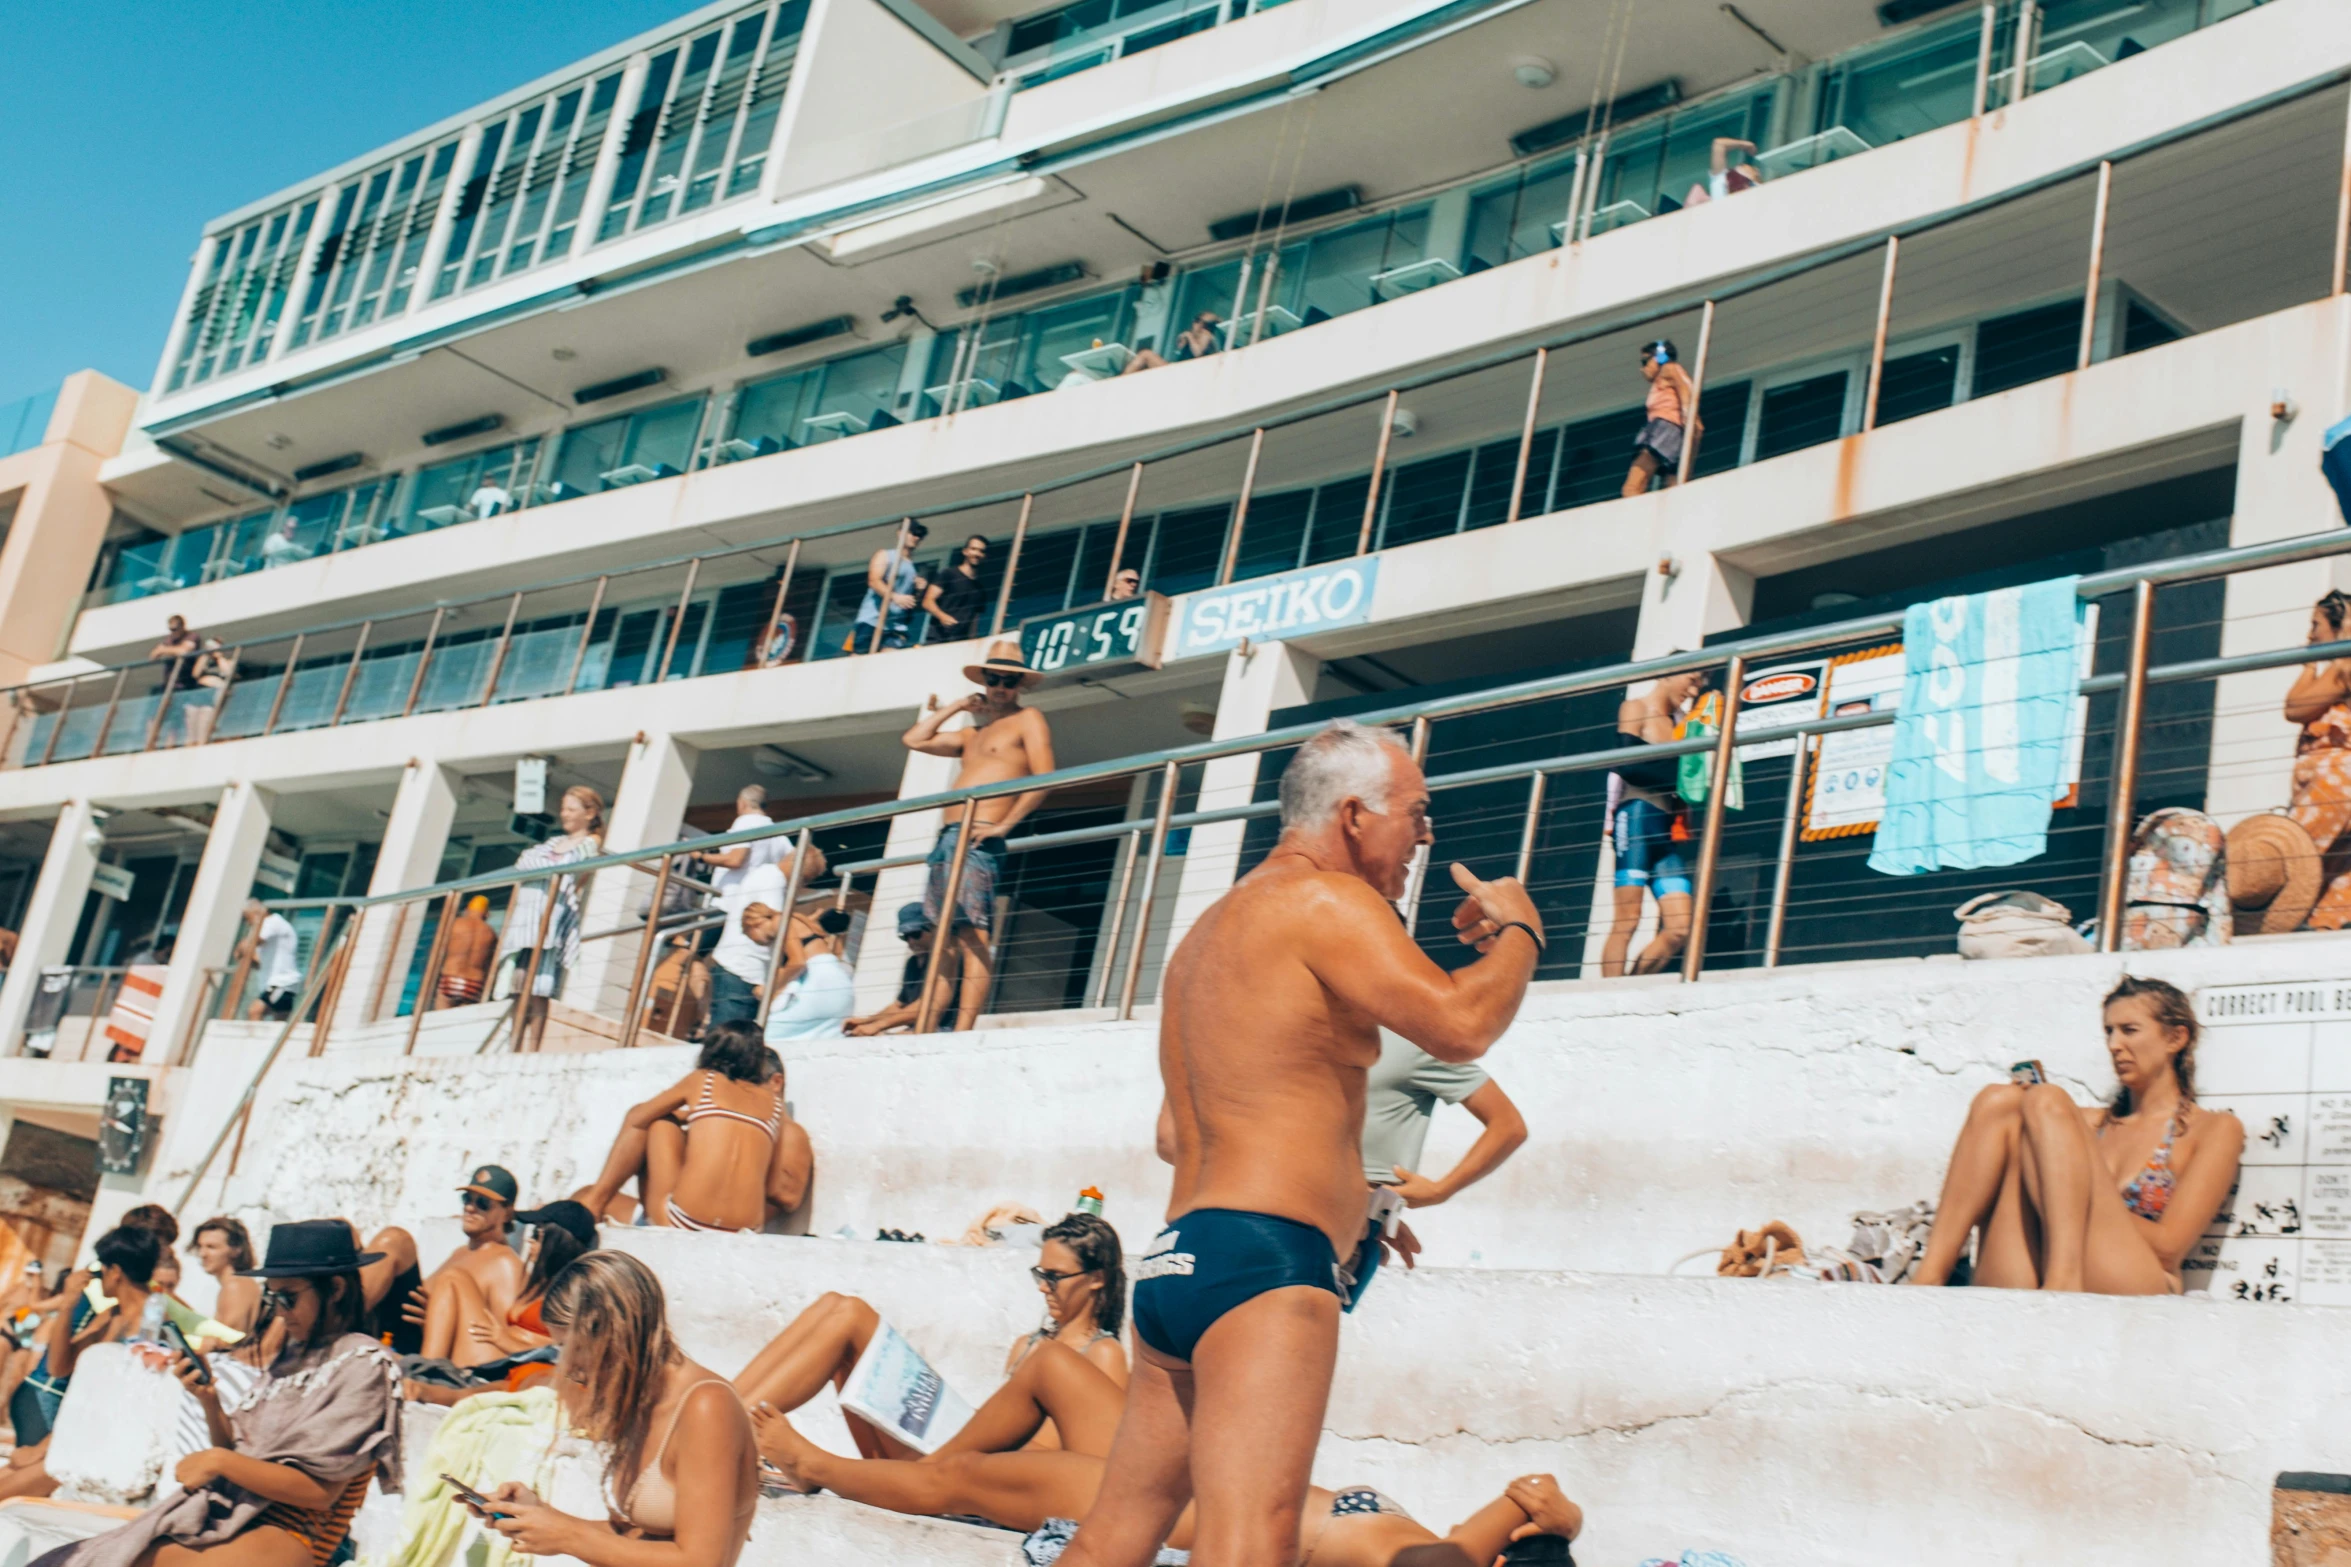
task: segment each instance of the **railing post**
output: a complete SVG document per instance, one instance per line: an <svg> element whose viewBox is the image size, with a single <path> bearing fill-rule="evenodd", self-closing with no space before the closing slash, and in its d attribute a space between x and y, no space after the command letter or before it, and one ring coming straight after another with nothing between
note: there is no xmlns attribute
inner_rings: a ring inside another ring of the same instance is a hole
<svg viewBox="0 0 2351 1567"><path fill-rule="evenodd" d="M175 1212L184 1213L215 1158L234 1134L236 1141L227 1172L232 1177L241 1154L245 1131L258 1090L315 997L318 966L315 959L305 980L303 993L243 1092L238 1103L196 1167L174 1208Z"/></svg>
<svg viewBox="0 0 2351 1567"><path fill-rule="evenodd" d="M1676 484L1687 483L1692 473L1701 435L1699 408L1702 398L1716 310L1716 302L1709 298L1703 305L1697 349L1691 373L1690 405L1685 411L1684 437L1675 480Z"/></svg>
<svg viewBox="0 0 2351 1567"><path fill-rule="evenodd" d="M213 970L201 970L197 1002L174 1050L162 1063L167 1066L183 1066L191 1063L196 1040L206 1023L206 1009L216 1000L216 987L225 981L226 974Z"/></svg>
<svg viewBox="0 0 2351 1567"><path fill-rule="evenodd" d="M486 707L493 701L508 653L523 594L517 591L511 597L500 637L489 666L482 696L475 706Z"/></svg>
<svg viewBox="0 0 2351 1567"><path fill-rule="evenodd" d="M353 952L364 909L358 909L339 932L334 952L321 972L321 988L313 1019L313 1034L308 1054L315 1058L323 1053L347 968L340 967ZM332 922L335 911L331 906L325 913L326 921ZM328 945L322 940L314 950L314 957ZM326 927L322 923L322 936Z"/></svg>
<svg viewBox="0 0 2351 1567"><path fill-rule="evenodd" d="M812 830L804 828L798 837L775 932L771 944L766 979L760 1000L757 1021L763 1036L775 1002L785 945L804 877L809 853L812 846Z"/></svg>
<svg viewBox="0 0 2351 1567"><path fill-rule="evenodd" d="M523 1031L529 1020L531 1000L536 999L536 983L558 893L559 873L550 873L542 889L542 907L528 961L517 977L515 1008L512 1027L514 1053L524 1053ZM540 1041L535 1035L531 1048L535 1052Z"/></svg>
<svg viewBox="0 0 2351 1567"><path fill-rule="evenodd" d="M911 548L910 530L912 518L902 518L896 537L896 545L892 553L884 587L877 595L877 611L875 624L867 653L878 653L881 649L886 627L892 613L897 571Z"/></svg>
<svg viewBox="0 0 2351 1567"><path fill-rule="evenodd" d="M306 633L298 633L294 640L276 690L273 694L271 705L260 735L266 737L273 733L289 692L296 680Z"/></svg>
<svg viewBox="0 0 2351 1567"><path fill-rule="evenodd" d="M575 693L584 667L585 655L592 643L593 632L609 580L608 574L597 579L565 688L565 695ZM794 550L796 555L798 541L794 540Z"/></svg>
<svg viewBox="0 0 2351 1567"><path fill-rule="evenodd" d="M689 561L684 585L671 624L654 684L658 685L667 679L672 666L676 649L697 583L701 557L697 556Z"/></svg>
<svg viewBox="0 0 2351 1567"><path fill-rule="evenodd" d="M403 718L412 715L419 700L438 633L446 613L445 606L436 606L420 651L418 661L402 711Z"/></svg>
<svg viewBox="0 0 2351 1567"><path fill-rule="evenodd" d="M1544 385L1548 348L1538 348L1535 353L1513 482L1505 517L1505 524L1517 522L1521 518L1523 496L1530 468L1539 407Z"/></svg>
<svg viewBox="0 0 2351 1567"><path fill-rule="evenodd" d="M625 1009L620 1044L622 1048L634 1048L640 1026L640 1011L648 978L660 940L660 928L674 856L665 854L660 858L645 930L634 966ZM687 976L681 971L680 982L682 987Z"/></svg>
<svg viewBox="0 0 2351 1567"><path fill-rule="evenodd" d="M404 1057L414 1053L425 1013L433 1009L450 930L459 911L459 893L445 894L443 906L418 990L402 1052Z"/></svg>
<svg viewBox="0 0 2351 1567"><path fill-rule="evenodd" d="M266 915L258 917L248 914L243 919L244 933L236 948L237 958L229 980L228 1002L233 1007L241 1005L255 960L260 922Z"/></svg>
<svg viewBox="0 0 2351 1567"><path fill-rule="evenodd" d="M1180 782L1180 764L1170 760L1161 769L1161 790L1133 933L1129 946L1127 967L1121 986L1118 1021L1132 1020L1152 920L1151 916L1173 808Z"/></svg>
<svg viewBox="0 0 2351 1567"><path fill-rule="evenodd" d="M147 726L141 748L141 752L151 752L154 748L177 685L180 672L187 660L173 659L168 667L164 681L159 689L157 704ZM97 756L100 752L94 747L92 754ZM111 703L107 719L111 720ZM121 686L118 675L117 692Z"/></svg>
<svg viewBox="0 0 2351 1567"><path fill-rule="evenodd" d="M1369 553L1380 501L1383 475L1389 452L1400 392L1391 388L1384 399L1382 418L1369 479L1365 507L1360 529L1356 557Z"/></svg>
<svg viewBox="0 0 2351 1567"><path fill-rule="evenodd" d="M1981 118L1987 110L1992 58L1996 35L1997 0L1986 0L1982 7L1978 57L1973 92L1971 118Z"/></svg>
<svg viewBox="0 0 2351 1567"><path fill-rule="evenodd" d="M1800 728L1795 734L1792 769L1788 787L1776 863L1763 966L1768 969L1778 967L1782 948L1786 911L1792 879L1793 860L1797 843L1806 767L1813 745L1811 737Z"/></svg>
<svg viewBox="0 0 2351 1567"><path fill-rule="evenodd" d="M1515 877L1523 884L1527 883L1538 838L1547 785L1547 775L1536 771L1529 776L1529 788L1521 839L1514 872Z"/></svg>
<svg viewBox="0 0 2351 1567"><path fill-rule="evenodd" d="M44 744L39 765L49 765L62 733L66 727L80 681L76 679L66 682L64 693L53 722L51 731Z"/></svg>
<svg viewBox="0 0 2351 1567"><path fill-rule="evenodd" d="M788 545L786 559L779 575L776 592L754 652L759 667L766 667L768 648L783 617L802 542L801 538L795 537ZM799 648L804 660L807 649Z"/></svg>
<svg viewBox="0 0 2351 1567"><path fill-rule="evenodd" d="M1407 887L1398 905L1409 940L1416 928L1418 909L1430 854L1429 846L1422 845L1416 848L1407 876ZM1425 715L1413 719L1410 735L1410 754L1415 767L1425 770L1430 739L1430 722Z"/></svg>
<svg viewBox="0 0 2351 1567"><path fill-rule="evenodd" d="M1581 217L1588 177L1594 165L1587 149L1579 148L1575 157L1567 212L1560 226L1561 247L1571 246L1578 242L1577 228Z"/></svg>
<svg viewBox="0 0 2351 1567"><path fill-rule="evenodd" d="M1109 926L1101 944L1102 960L1100 972L1091 1002L1093 1007L1100 1008L1107 1004L1111 982L1117 965L1119 944L1143 831L1139 826L1124 836L1115 899L1112 906Z"/></svg>
<svg viewBox="0 0 2351 1567"><path fill-rule="evenodd" d="M2131 833L2134 825L2135 798L2151 642L2154 584L2143 578L2135 585L2133 600L2134 617L2116 741L2114 772L2106 829L2099 913L2098 950L2105 953L2119 952Z"/></svg>
<svg viewBox="0 0 2351 1567"><path fill-rule="evenodd" d="M1137 461L1132 466L1128 485L1114 539L1102 594L1107 601L1114 589L1135 513L1145 466L1143 462Z"/></svg>
<svg viewBox="0 0 2351 1567"><path fill-rule="evenodd" d="M345 713L372 629L372 621L364 621L360 626L351 658L338 694L338 699L327 727L339 726Z"/></svg>
<svg viewBox="0 0 2351 1567"><path fill-rule="evenodd" d="M117 672L90 754L95 757L104 755L104 749L127 677L128 670L126 666Z"/></svg>
<svg viewBox="0 0 2351 1567"><path fill-rule="evenodd" d="M1882 384L1882 380L1896 278L1899 236L1889 234L1887 242L1868 378L1862 429L1866 433L1876 428Z"/></svg>
<svg viewBox="0 0 2351 1567"><path fill-rule="evenodd" d="M1745 654L1735 654L1728 663L1723 690L1722 723L1714 753L1713 776L1708 792L1691 915L1692 922L1684 953L1683 981L1696 983L1702 971L1707 926L1719 862L1720 840L1735 755L1735 735L1741 689L1745 679Z"/></svg>
<svg viewBox="0 0 2351 1567"><path fill-rule="evenodd" d="M1003 629L1033 505L1033 492L1023 496L1007 558L991 625L991 636L1000 635Z"/></svg>
<svg viewBox="0 0 2351 1567"><path fill-rule="evenodd" d="M2039 8L2034 0L2019 0L2013 43L2015 55L2012 70L2012 79L2007 106L2013 107L2023 101L2029 90L2030 67L2033 56L2034 36L2037 30Z"/></svg>
<svg viewBox="0 0 2351 1567"><path fill-rule="evenodd" d="M1260 462L1265 432L1261 425L1253 431L1241 486L1217 580L1219 586L1232 581Z"/></svg>
<svg viewBox="0 0 2351 1567"><path fill-rule="evenodd" d="M951 860L929 954L914 1030L917 1035L930 1033L937 1021L935 985L942 971L945 952L952 942L962 880L976 822L977 799L965 799L954 853Z"/></svg>
<svg viewBox="0 0 2351 1567"><path fill-rule="evenodd" d="M2347 285L2347 269L2351 269L2351 113L2347 113L2344 145L2338 173L2339 187L2331 279L2331 295L2338 296L2345 294Z"/></svg>
<svg viewBox="0 0 2351 1567"><path fill-rule="evenodd" d="M2101 161L2097 181L2089 261L2076 370L2088 368L2092 361L2098 312L2098 303L2113 165L2110 161Z"/></svg>

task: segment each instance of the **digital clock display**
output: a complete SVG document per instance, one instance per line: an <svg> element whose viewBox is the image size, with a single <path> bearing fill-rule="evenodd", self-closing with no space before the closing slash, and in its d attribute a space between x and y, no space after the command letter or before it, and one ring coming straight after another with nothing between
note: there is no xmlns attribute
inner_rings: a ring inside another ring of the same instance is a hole
<svg viewBox="0 0 2351 1567"><path fill-rule="evenodd" d="M1136 599L1100 604L1031 619L1020 626L1020 645L1028 666L1050 677L1071 672L1131 663L1154 668L1160 664L1160 648L1167 620L1169 600L1155 592Z"/></svg>

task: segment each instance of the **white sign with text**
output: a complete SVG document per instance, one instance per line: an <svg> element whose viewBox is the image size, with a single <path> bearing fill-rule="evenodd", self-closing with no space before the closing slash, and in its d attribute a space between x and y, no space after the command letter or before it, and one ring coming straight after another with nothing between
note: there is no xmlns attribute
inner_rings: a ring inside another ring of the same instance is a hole
<svg viewBox="0 0 2351 1567"><path fill-rule="evenodd" d="M1369 620L1379 569L1379 556L1372 555L1205 590L1186 596L1169 650L1169 657L1187 657L1226 651L1246 640L1256 643L1284 640L1315 631L1357 624Z"/></svg>

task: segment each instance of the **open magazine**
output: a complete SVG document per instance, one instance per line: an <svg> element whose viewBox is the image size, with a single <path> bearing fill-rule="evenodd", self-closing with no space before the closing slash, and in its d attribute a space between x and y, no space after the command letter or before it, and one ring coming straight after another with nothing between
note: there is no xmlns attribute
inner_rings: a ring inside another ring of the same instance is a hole
<svg viewBox="0 0 2351 1567"><path fill-rule="evenodd" d="M974 1410L946 1384L943 1378L893 1327L882 1322L857 1362L838 1400L843 1408L867 1420L882 1431L926 1455L937 1450L970 1420Z"/></svg>

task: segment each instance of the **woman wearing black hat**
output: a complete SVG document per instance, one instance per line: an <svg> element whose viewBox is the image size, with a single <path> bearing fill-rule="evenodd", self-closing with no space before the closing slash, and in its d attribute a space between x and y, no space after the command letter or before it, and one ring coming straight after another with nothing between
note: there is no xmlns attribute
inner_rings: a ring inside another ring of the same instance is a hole
<svg viewBox="0 0 2351 1567"><path fill-rule="evenodd" d="M257 1389L228 1415L204 1366L183 1358L177 1368L180 1380L204 1410L213 1446L182 1459L174 1473L185 1490L116 1530L49 1552L36 1567L131 1567L144 1563L184 1567L188 1556L218 1557L219 1567L308 1567L331 1556L346 1534L372 1475L388 1493L400 1490L399 1364L379 1343L353 1330L366 1309L358 1269L376 1256L356 1251L350 1227L339 1220L281 1223L270 1234L266 1262L248 1275L265 1280L264 1303L283 1327L284 1346Z"/></svg>

